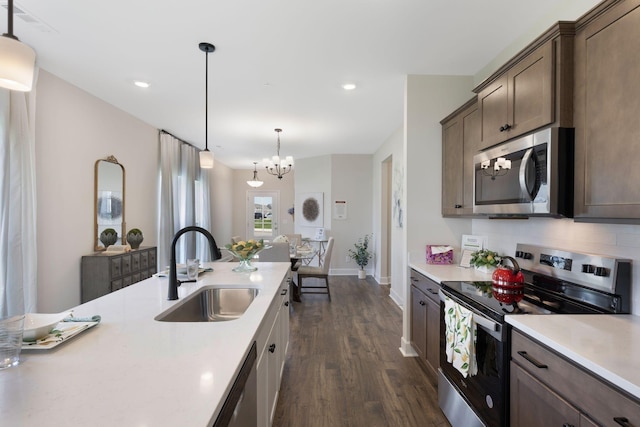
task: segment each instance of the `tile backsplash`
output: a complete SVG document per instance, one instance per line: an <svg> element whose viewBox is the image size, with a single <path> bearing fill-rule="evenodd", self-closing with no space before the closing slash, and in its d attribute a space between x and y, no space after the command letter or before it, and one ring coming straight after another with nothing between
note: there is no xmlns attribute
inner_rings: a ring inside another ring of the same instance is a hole
<svg viewBox="0 0 640 427"><path fill-rule="evenodd" d="M640 274L634 274L634 265L640 265L640 225L614 224L579 223L569 219L531 218L527 220L496 220L474 219L472 223L473 235L483 235L488 237L488 248L503 254L513 254L517 243L526 243L546 246L555 248L615 256L621 258L627 258L632 260L632 313L640 316Z"/></svg>

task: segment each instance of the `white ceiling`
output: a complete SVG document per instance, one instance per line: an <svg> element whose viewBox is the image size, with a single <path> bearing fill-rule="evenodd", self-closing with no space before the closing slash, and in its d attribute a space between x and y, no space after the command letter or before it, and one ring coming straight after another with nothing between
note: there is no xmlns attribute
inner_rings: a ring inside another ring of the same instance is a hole
<svg viewBox="0 0 640 427"><path fill-rule="evenodd" d="M584 13L596 0L309 0L213 0L205 1L113 0L106 3L82 0L18 0L14 4L38 22L28 23L18 15L14 20L14 34L36 50L38 66L158 128L204 149L205 55L197 46L202 40L216 45L216 52L209 55L209 145L218 160L236 169L251 169L253 162L276 154L276 127L283 128L281 154L299 158L341 153L372 154L403 122L404 76L408 74L474 75L511 43L542 23L543 30L559 19L574 19L580 15L559 17L553 12L567 5ZM143 90L133 85L134 80L148 81L152 87ZM340 86L348 81L357 84L356 91L346 92ZM0 29L6 30L6 9L2 7Z"/></svg>

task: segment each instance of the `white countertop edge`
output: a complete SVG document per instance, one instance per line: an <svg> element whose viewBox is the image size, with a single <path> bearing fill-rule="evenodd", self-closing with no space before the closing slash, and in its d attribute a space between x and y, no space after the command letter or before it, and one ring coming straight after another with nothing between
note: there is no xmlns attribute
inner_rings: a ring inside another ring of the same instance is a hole
<svg viewBox="0 0 640 427"><path fill-rule="evenodd" d="M600 355L602 362L596 362L593 355L587 354L591 350L570 345L576 342L583 341L579 337L581 333L573 328L558 328L559 324L569 325L571 323L591 320L596 316L599 323L608 322L615 319L629 324L630 328L640 328L640 317L632 315L557 315L552 316L532 315L505 315L506 322L527 335L545 345L566 358L578 364L585 369L598 376L640 400L640 369L635 369L635 372L617 372L620 368L608 354ZM572 330L579 339L565 340L561 338ZM622 352L611 347L611 354ZM618 331L612 330L610 333L614 334ZM633 354L628 356L633 358Z"/></svg>

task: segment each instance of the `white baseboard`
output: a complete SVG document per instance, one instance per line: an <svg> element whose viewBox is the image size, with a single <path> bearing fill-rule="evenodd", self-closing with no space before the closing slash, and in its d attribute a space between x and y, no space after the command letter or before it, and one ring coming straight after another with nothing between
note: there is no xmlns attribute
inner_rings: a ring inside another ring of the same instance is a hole
<svg viewBox="0 0 640 427"><path fill-rule="evenodd" d="M412 347L410 342L406 341L404 337L402 337L401 340L401 346L399 349L404 357L418 357L418 355L416 351Z"/></svg>

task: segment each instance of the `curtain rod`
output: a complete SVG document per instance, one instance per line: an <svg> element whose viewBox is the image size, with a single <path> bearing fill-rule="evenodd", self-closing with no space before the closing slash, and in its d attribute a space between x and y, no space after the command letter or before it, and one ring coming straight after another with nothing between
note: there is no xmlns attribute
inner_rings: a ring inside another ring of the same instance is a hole
<svg viewBox="0 0 640 427"><path fill-rule="evenodd" d="M163 133L167 134L171 136L179 141L192 147L196 149L201 151L202 149L199 147L195 146L195 145L184 140L167 131L163 129L161 129L160 132Z"/></svg>

